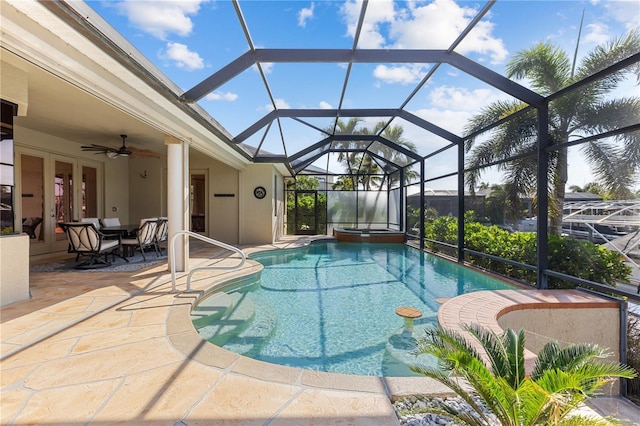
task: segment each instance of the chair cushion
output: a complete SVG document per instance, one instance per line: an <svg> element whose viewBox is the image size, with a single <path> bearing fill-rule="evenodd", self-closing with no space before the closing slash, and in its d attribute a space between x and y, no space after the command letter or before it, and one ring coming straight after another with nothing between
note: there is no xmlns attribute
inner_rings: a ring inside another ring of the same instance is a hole
<svg viewBox="0 0 640 426"><path fill-rule="evenodd" d="M102 240L101 251L109 250L110 249L119 246L120 242L117 240Z"/></svg>
<svg viewBox="0 0 640 426"><path fill-rule="evenodd" d="M102 219L102 225L106 227L116 226L120 226L120 223L119 218L106 218Z"/></svg>

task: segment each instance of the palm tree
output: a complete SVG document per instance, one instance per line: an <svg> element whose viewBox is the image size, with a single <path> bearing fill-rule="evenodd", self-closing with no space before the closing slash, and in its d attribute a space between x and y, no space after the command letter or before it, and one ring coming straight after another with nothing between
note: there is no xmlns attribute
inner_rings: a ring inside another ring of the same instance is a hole
<svg viewBox="0 0 640 426"><path fill-rule="evenodd" d="M401 126L386 126L381 135L388 140L393 142L413 152L417 152L417 148L414 143L404 138L403 134L404 130ZM389 158L396 164L402 165L411 163L415 160L409 158L404 154L385 145L384 148L386 153L391 155L384 158ZM412 166L404 169L405 180L410 181L415 180L419 176ZM383 122L378 122L374 131L378 132L385 123Z"/></svg>
<svg viewBox="0 0 640 426"><path fill-rule="evenodd" d="M475 415L447 406L423 410L452 418L462 424L487 426L496 422L486 415L487 410L495 416L501 425L515 426L552 425L561 424L569 412L613 378L632 378L636 375L633 369L619 364L593 360L606 356L604 349L595 344L583 344L571 345L561 348L557 342L549 342L541 349L530 376L525 373L524 355L525 339L524 329L517 332L510 328L499 334L475 325L465 325L465 329L477 340L486 353L489 367L474 346L458 333L447 331L440 327L428 329L424 338L418 341L417 353L430 354L438 358L440 369L418 365L411 367L413 371L434 379L451 389L473 409ZM454 377L461 376L473 388L474 394L469 393ZM477 403L478 398L486 409Z"/></svg>
<svg viewBox="0 0 640 426"><path fill-rule="evenodd" d="M363 189L368 190L380 183L380 178L373 175L381 173L382 169L376 160L369 155L355 152L338 152L338 161L344 164L345 171L359 176L352 178L355 188L358 183L362 185ZM362 122L362 118L352 118L347 122L338 119L336 123L335 135L373 135L382 132L381 136L416 153L416 145L403 137L403 128L399 126L386 126L386 121L380 121L371 129L366 127L358 128L358 125ZM407 164L411 162L406 155L382 144L376 153L396 164ZM342 149L348 149L353 148L352 141L340 141L335 143L335 147ZM405 179L416 179L417 173L410 167L405 170ZM326 128L324 132L332 134L333 128Z"/></svg>
<svg viewBox="0 0 640 426"><path fill-rule="evenodd" d="M623 80L627 73L635 73L640 80L640 66L631 67L618 71L573 91L549 103L549 138L551 144L567 143L570 138L581 137L617 129L637 123L640 116L640 99L636 97L612 99L606 98ZM509 78L528 79L535 91L544 96L550 95L640 51L640 32L632 31L627 35L590 51L577 67L572 63L568 54L559 48L547 43L541 43L517 53L507 65L506 73ZM619 144L605 140L590 141L581 145L582 152L598 178L612 194L624 198L640 171L640 132L636 131L619 135L614 138ZM537 136L537 119L535 111L521 115L491 130L487 140L475 146L473 140L468 141L466 147L470 154L468 166L473 167L523 154L536 152ZM559 236L561 231L562 213L568 169L566 148L561 148L550 155L549 180L551 231ZM510 182L520 195L534 194L537 176L535 155L503 163L498 167L505 172L505 181ZM521 101L500 101L489 105L477 115L471 118L465 130L468 135L526 107ZM471 191L475 188L482 171L477 169L467 174L467 184Z"/></svg>

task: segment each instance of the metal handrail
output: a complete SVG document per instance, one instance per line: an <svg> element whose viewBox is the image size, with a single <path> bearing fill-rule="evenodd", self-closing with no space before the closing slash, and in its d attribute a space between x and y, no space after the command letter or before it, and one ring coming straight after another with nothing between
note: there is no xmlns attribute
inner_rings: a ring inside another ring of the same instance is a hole
<svg viewBox="0 0 640 426"><path fill-rule="evenodd" d="M192 274L197 271L209 269L217 269L226 270L237 269L244 265L246 258L245 254L240 249L217 240L190 231L182 230L175 233L172 237L169 246L170 254L169 261L171 268L172 288L172 292L177 292L175 257L175 242L178 236L183 235L191 236L200 240L234 252L241 256L241 260L239 264L232 266L208 266L195 268L190 271L187 278L187 284L186 291L190 291L190 285Z"/></svg>

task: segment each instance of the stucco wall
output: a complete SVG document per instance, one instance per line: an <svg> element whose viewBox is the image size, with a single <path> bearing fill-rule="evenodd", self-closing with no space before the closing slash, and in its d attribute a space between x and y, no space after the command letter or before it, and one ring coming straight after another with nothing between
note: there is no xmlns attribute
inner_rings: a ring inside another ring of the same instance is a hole
<svg viewBox="0 0 640 426"><path fill-rule="evenodd" d="M274 240L274 236L282 226L281 220L275 212L274 187L276 178L279 174L272 164L253 164L246 167L240 174L240 244L271 244ZM266 188L266 197L260 200L254 196L254 189L259 186Z"/></svg>
<svg viewBox="0 0 640 426"><path fill-rule="evenodd" d="M502 328L525 329L527 349L537 354L547 341L556 340L563 345L574 343L594 343L607 348L612 360L619 361L619 333L620 323L619 310L614 308L591 308L587 309L563 308L546 309L542 308L514 310L504 314L498 319L498 323Z"/></svg>
<svg viewBox="0 0 640 426"><path fill-rule="evenodd" d="M0 237L0 306L28 299L29 297L29 237L25 234L18 234L14 235L4 235Z"/></svg>
<svg viewBox="0 0 640 426"><path fill-rule="evenodd" d="M148 158L150 159L133 158L129 159L128 175L129 185L128 198L129 196L130 213L128 217L127 223L139 223L140 219L152 217L165 216L167 212L163 211L162 199L163 201L162 192L166 186L162 180L167 178L164 169L167 163L165 154L162 159Z"/></svg>
<svg viewBox="0 0 640 426"><path fill-rule="evenodd" d="M205 170L208 175L208 192L207 196L208 210L207 230L210 237L228 244L238 244L239 240L239 171L214 159L192 150L190 154L190 170Z"/></svg>
<svg viewBox="0 0 640 426"><path fill-rule="evenodd" d="M0 61L0 97L5 100L12 102L18 105L18 115L23 116L27 114L28 108L28 74L22 70L4 61Z"/></svg>

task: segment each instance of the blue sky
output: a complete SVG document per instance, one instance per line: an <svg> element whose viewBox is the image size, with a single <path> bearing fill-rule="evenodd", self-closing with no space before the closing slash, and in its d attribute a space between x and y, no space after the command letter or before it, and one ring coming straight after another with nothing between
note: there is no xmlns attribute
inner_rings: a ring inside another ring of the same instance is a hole
<svg viewBox="0 0 640 426"><path fill-rule="evenodd" d="M233 3L228 0L135 0L131 1L90 1L89 5L180 87L186 91L248 50L249 45L237 18ZM585 13L579 52L579 57L596 46L640 26L640 4L637 0L617 1L539 1L498 1L456 51L501 74L512 54L541 41L549 41L572 53L576 45L581 14ZM352 48L354 30L361 4L355 1L277 1L241 0L239 4L254 47L263 48ZM447 48L460 32L485 4L479 1L428 0L400 1L370 0L358 48ZM443 65L409 103L406 109L460 136L468 118L489 102L509 97L449 66ZM337 108L346 71L345 64L277 64L262 66L277 108ZM399 107L432 65L382 64L355 64L353 68L343 108ZM257 69L253 67L199 101L200 105L235 136L274 108ZM321 139L319 131L292 120L281 120L287 153L290 155ZM406 138L415 143L423 155L447 143L407 123L393 121L404 128ZM264 136L263 149L276 153L284 153L279 130L273 126L266 136L261 132L246 142L256 147ZM584 185L592 179L575 148L571 155L570 184ZM450 152L432 163L428 169L431 177L452 167ZM331 124L329 120L309 119L311 125L324 129ZM450 187L449 182L439 182L437 186ZM635 87L628 81L623 91ZM373 125L378 119L365 123Z"/></svg>

